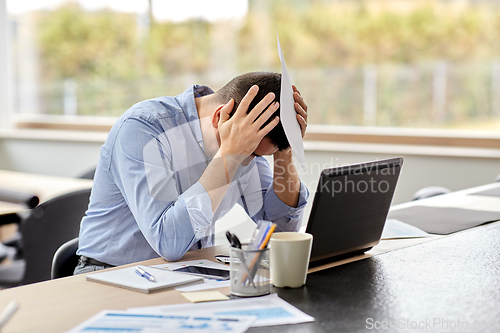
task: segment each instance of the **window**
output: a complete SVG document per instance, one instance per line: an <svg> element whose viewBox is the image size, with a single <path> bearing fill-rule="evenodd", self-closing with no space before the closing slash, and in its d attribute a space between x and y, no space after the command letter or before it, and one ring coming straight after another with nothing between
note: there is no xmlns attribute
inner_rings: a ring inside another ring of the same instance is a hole
<svg viewBox="0 0 500 333"><path fill-rule="evenodd" d="M177 95L194 83L205 84L217 89L239 73L257 70L280 71L274 27L278 27L283 50L294 82L305 96L310 107L310 124L499 131L500 125L500 8L490 1L371 1L248 0L188 1L146 0L140 1L98 0L7 0L11 30L13 114L17 120L32 115L117 117L138 101L163 95Z"/></svg>

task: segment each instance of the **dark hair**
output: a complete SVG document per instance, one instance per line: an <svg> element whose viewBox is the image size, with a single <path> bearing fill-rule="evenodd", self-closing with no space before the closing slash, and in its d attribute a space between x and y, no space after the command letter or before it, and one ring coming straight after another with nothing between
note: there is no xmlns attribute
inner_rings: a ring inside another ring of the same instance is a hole
<svg viewBox="0 0 500 333"><path fill-rule="evenodd" d="M269 92L273 92L276 95L274 101L280 102L281 78L281 74L269 72L251 72L236 77L219 90L216 93L219 102L226 103L233 98L234 102L234 106L231 115L235 112L241 101L248 91L253 85L259 86L259 90L256 96L252 101L247 112L248 114ZM290 146L281 123L280 121L266 136L275 144L278 146L279 150L283 150L289 148ZM280 106L265 123L262 127L266 126L269 122L273 120L275 116L280 116Z"/></svg>

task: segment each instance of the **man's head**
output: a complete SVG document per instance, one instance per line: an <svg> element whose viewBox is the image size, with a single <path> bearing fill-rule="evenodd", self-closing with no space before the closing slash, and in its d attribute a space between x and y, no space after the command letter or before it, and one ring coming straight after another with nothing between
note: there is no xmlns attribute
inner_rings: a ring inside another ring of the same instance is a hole
<svg viewBox="0 0 500 333"><path fill-rule="evenodd" d="M232 99L234 100L234 106L231 115L235 112L244 96L253 85L257 85L259 90L256 96L252 101L248 109L247 113L251 111L268 93L272 92L275 96L275 101L280 102L281 74L268 72L251 72L236 77L215 93L215 97L218 103L225 104ZM290 146L280 121L266 136L262 141L263 143L255 152L256 155L265 155L266 151L262 149L266 143L274 145L280 150L285 150ZM273 120L275 116L280 116L280 107L274 113L265 123L262 127L266 126L269 122ZM262 154L258 153L262 150Z"/></svg>

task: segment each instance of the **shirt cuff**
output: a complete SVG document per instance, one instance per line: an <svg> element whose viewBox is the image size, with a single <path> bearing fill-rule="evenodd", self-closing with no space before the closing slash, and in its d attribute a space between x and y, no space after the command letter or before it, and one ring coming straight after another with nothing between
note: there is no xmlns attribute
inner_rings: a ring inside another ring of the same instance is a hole
<svg viewBox="0 0 500 333"><path fill-rule="evenodd" d="M308 189L302 181L300 181L300 190L298 203L297 207L292 207L286 204L280 199L277 196L271 183L265 197L264 202L265 212L265 216L270 220L274 220L284 216L291 218L296 217L301 210L305 207L309 193Z"/></svg>
<svg viewBox="0 0 500 333"><path fill-rule="evenodd" d="M179 197L185 206L188 213L193 230L195 234L195 238L198 240L204 237L207 229L209 228L213 221L214 215L212 209L212 204L209 196L202 184L199 181L194 184Z"/></svg>

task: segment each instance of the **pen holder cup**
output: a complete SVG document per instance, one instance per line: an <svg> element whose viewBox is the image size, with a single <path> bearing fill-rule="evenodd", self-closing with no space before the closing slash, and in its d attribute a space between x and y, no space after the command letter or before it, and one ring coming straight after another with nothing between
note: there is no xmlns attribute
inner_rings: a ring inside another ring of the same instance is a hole
<svg viewBox="0 0 500 333"><path fill-rule="evenodd" d="M269 247L261 250L252 250L248 249L248 245L244 244L241 249L233 247L230 250L230 264L231 294L237 296L248 297L265 295L271 293L271 286L269 264Z"/></svg>

